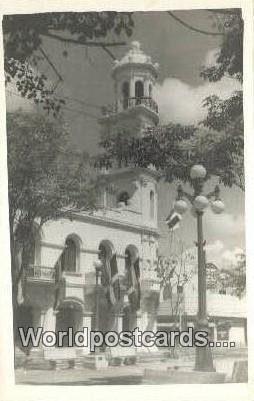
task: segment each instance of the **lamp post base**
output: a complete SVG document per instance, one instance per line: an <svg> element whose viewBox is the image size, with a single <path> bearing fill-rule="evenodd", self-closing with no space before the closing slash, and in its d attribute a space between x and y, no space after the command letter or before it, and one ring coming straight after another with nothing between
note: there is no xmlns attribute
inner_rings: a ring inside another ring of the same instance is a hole
<svg viewBox="0 0 254 401"><path fill-rule="evenodd" d="M210 372L214 372L216 371L213 364L213 360L211 350L208 345L207 347L196 347L195 363L195 367L194 370L197 371Z"/></svg>
<svg viewBox="0 0 254 401"><path fill-rule="evenodd" d="M209 340L210 330L208 320L204 317L202 318L198 318L197 321L196 326L196 330L199 331L204 332L208 334L208 344L204 347L205 346L201 347L196 346L195 349L195 366L194 370L197 371L210 372L214 372L216 371L213 364L213 360L212 353L211 349L209 345Z"/></svg>

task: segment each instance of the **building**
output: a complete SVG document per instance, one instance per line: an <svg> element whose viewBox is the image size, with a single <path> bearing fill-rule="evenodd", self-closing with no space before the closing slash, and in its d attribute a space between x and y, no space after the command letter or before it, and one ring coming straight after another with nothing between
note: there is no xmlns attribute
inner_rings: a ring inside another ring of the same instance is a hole
<svg viewBox="0 0 254 401"><path fill-rule="evenodd" d="M42 327L44 331L56 332L71 327L76 331L85 327L106 332L112 330L119 332L137 327L141 330L154 330L172 325L174 317L165 301L160 304L160 283L155 270L157 262L159 233L157 212L158 196L157 185L160 175L152 168L130 168L112 169L101 174L101 190L98 196L98 210L91 212L82 212L72 213L71 219L66 218L46 223L35 242L33 260L26 270L24 300L19 312L18 326L35 328ZM153 89L158 73L158 66L142 51L138 42L133 42L129 51L120 61L116 61L112 71L112 75L115 91L115 101L113 105L105 108L103 116L100 120L103 136L124 129L126 135L141 135L145 128L158 125L159 119L158 108L153 98ZM220 323L229 319L237 324L233 327L242 327L244 319L243 310L237 313L236 301L229 301L216 293L213 307L208 300L209 313L212 318L211 322L217 331ZM181 297L185 303L182 313L188 316L188 321L192 323L197 312L197 286L189 286ZM72 357L81 352L88 353L88 348L81 350L73 347L67 351ZM45 354L50 352L50 359L59 354L60 350L56 348L44 349ZM241 328L234 331L240 339L240 343L244 343L244 334Z"/></svg>
<svg viewBox="0 0 254 401"><path fill-rule="evenodd" d="M159 235L157 213L157 183L160 175L153 169L135 168L124 168L104 172L100 175L101 189L98 199L98 211L73 213L71 219L66 218L60 220L47 222L35 242L33 260L26 272L24 298L24 302L20 310L18 326L35 328L42 327L44 331L54 331L67 330L70 326L75 331L85 327L103 331L114 330L119 332L123 330L131 330L137 326L141 329L156 329L156 310L159 298L159 284L154 269L156 261ZM124 126L127 134L141 135L144 128L155 125L159 122L158 108L152 96L152 91L157 75L158 65L153 63L150 58L143 53L138 42L133 42L129 51L121 60L115 63L112 73L116 97L114 107L107 108L100 122L105 135Z"/></svg>

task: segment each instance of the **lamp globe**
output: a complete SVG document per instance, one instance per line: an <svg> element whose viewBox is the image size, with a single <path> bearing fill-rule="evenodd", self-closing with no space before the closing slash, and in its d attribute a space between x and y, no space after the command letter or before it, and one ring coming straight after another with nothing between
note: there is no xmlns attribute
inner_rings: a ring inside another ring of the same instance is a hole
<svg viewBox="0 0 254 401"><path fill-rule="evenodd" d="M206 176L206 172L207 174L205 167L201 165L197 164L192 167L190 171L190 175L191 179L204 179Z"/></svg>
<svg viewBox="0 0 254 401"><path fill-rule="evenodd" d="M223 202L220 200L218 199L216 200L211 203L211 207L212 211L216 214L219 214L223 212L225 208L225 206Z"/></svg>
<svg viewBox="0 0 254 401"><path fill-rule="evenodd" d="M202 211L209 205L209 201L208 200L205 196L201 195L198 195L194 200L193 205L196 211Z"/></svg>
<svg viewBox="0 0 254 401"><path fill-rule="evenodd" d="M174 205L174 209L177 213L182 214L183 214L187 211L188 207L188 205L186 201L182 199L180 199L176 201Z"/></svg>

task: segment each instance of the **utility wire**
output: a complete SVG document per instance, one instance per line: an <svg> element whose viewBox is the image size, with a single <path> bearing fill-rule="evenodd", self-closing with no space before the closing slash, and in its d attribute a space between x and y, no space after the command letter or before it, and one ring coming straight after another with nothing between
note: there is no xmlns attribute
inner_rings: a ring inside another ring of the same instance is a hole
<svg viewBox="0 0 254 401"><path fill-rule="evenodd" d="M75 112L83 115L87 117L93 118L97 120L100 117L95 115L81 110L75 109L73 109L67 106L63 105L62 104L61 108L66 110ZM7 89L6 91L12 95L19 97L28 101L31 103L35 104L33 100L32 99L28 99L19 94Z"/></svg>
<svg viewBox="0 0 254 401"><path fill-rule="evenodd" d="M167 11L168 14L175 20L186 28L187 28L195 32L200 33L205 35L216 36L223 36L224 34L220 32L214 32L202 30L198 28L194 27L191 25L187 23L175 15L170 11Z"/></svg>

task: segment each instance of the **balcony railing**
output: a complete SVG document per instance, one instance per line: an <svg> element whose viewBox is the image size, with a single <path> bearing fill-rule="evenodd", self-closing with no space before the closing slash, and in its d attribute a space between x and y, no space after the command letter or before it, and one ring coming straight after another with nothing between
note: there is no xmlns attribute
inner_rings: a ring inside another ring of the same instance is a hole
<svg viewBox="0 0 254 401"><path fill-rule="evenodd" d="M53 282L54 280L55 269L51 267L50 267L31 265L26 270L26 276L28 280L34 281L38 281Z"/></svg>
<svg viewBox="0 0 254 401"><path fill-rule="evenodd" d="M141 105L149 109L158 114L158 106L156 102L150 97L130 97L118 102L117 102L112 105L108 106L102 108L102 114L104 115L108 115L116 113L124 110L131 109L133 108Z"/></svg>

